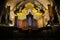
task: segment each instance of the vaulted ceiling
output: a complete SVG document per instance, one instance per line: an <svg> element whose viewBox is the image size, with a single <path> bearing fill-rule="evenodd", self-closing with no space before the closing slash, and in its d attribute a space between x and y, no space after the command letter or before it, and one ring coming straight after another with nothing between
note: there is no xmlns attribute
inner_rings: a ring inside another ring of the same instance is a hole
<svg viewBox="0 0 60 40"><path fill-rule="evenodd" d="M11 10L13 10L19 2L20 2L22 3L18 4L20 5L26 1L32 1L30 2L37 1L41 4L47 9L48 9L47 4L48 6L49 2L48 0L8 0L6 3L6 6L11 6ZM22 2L20 1L22 1L24 2ZM38 4L37 2L36 4Z"/></svg>

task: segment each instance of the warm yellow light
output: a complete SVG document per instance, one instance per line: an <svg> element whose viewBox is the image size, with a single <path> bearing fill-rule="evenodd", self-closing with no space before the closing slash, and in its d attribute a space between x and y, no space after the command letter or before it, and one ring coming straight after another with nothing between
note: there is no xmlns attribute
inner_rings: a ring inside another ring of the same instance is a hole
<svg viewBox="0 0 60 40"><path fill-rule="evenodd" d="M36 15L39 16L40 16L40 13L37 12Z"/></svg>
<svg viewBox="0 0 60 40"><path fill-rule="evenodd" d="M31 10L31 12L35 19L37 19L37 20L42 17L42 13L39 12L35 9L33 4L31 3L27 3L26 5L25 3L25 8L21 11L23 12L17 13L18 19L25 19L26 18L26 14L27 16L28 14L29 9L28 11L29 7Z"/></svg>
<svg viewBox="0 0 60 40"><path fill-rule="evenodd" d="M34 8L33 7L32 11L34 14L38 11Z"/></svg>
<svg viewBox="0 0 60 40"><path fill-rule="evenodd" d="M34 4L30 3L29 3L25 4L26 9L27 8L32 8L30 9L34 8Z"/></svg>
<svg viewBox="0 0 60 40"><path fill-rule="evenodd" d="M27 11L25 7L22 11L23 15L25 13L27 13Z"/></svg>
<svg viewBox="0 0 60 40"><path fill-rule="evenodd" d="M43 19L42 18L37 21L38 25L38 28L42 28L43 26Z"/></svg>
<svg viewBox="0 0 60 40"><path fill-rule="evenodd" d="M17 13L18 16L22 16L22 13Z"/></svg>
<svg viewBox="0 0 60 40"><path fill-rule="evenodd" d="M20 13L17 13L18 19L20 19L20 17L24 14Z"/></svg>
<svg viewBox="0 0 60 40"><path fill-rule="evenodd" d="M36 14L38 17L42 17L43 16L42 13L38 12Z"/></svg>

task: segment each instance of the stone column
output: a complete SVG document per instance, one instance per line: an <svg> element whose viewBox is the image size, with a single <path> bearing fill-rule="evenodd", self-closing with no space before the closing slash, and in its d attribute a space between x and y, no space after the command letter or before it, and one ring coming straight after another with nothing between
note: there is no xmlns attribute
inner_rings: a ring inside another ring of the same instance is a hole
<svg viewBox="0 0 60 40"><path fill-rule="evenodd" d="M6 24L10 25L9 24L10 13L10 6L7 6L6 11L7 11L6 16Z"/></svg>
<svg viewBox="0 0 60 40"><path fill-rule="evenodd" d="M60 6L58 6L58 15L59 23L60 25Z"/></svg>
<svg viewBox="0 0 60 40"><path fill-rule="evenodd" d="M48 8L50 19L53 17L52 10L52 8L50 4L49 3Z"/></svg>
<svg viewBox="0 0 60 40"><path fill-rule="evenodd" d="M55 8L56 6L56 4L54 0L53 3L52 9L54 18L53 22L56 23L58 23L58 16Z"/></svg>
<svg viewBox="0 0 60 40"><path fill-rule="evenodd" d="M18 20L18 16L15 16L15 23L14 21L15 25L13 25L17 27L18 22L17 24Z"/></svg>

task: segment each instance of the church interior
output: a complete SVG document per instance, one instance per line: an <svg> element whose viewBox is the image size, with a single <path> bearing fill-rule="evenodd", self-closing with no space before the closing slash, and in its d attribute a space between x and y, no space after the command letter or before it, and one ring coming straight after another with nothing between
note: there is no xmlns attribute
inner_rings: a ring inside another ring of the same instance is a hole
<svg viewBox="0 0 60 40"><path fill-rule="evenodd" d="M0 34L2 38L5 38L6 35L6 38L12 38L9 40L25 40L25 39L26 38L26 40L30 40L29 39L30 37L31 39L32 40L33 40L32 37L33 38L37 37L35 38L40 37L45 37L45 39L45 40L48 40L46 38L53 37L51 36L55 37L53 36L57 37L57 34L59 37L60 29L60 1L58 0L1 0L0 3ZM54 38L52 39L51 40L53 40L54 39L55 40ZM25 37L27 37L29 38L27 38Z"/></svg>

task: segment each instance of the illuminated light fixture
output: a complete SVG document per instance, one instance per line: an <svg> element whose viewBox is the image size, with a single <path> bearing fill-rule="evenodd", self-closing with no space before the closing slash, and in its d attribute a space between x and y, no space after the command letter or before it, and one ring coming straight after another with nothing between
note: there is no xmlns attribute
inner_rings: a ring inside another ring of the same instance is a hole
<svg viewBox="0 0 60 40"><path fill-rule="evenodd" d="M51 26L49 23L47 26Z"/></svg>

